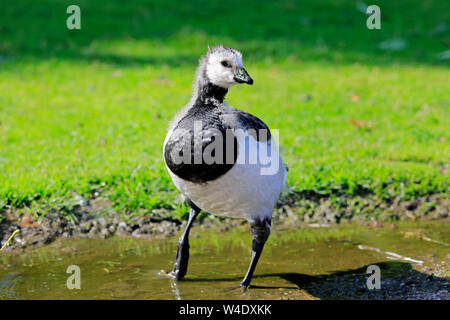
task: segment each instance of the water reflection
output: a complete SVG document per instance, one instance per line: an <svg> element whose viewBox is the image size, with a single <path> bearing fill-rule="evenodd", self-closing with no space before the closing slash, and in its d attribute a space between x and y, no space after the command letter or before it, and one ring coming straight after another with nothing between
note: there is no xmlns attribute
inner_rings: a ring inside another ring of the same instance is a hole
<svg viewBox="0 0 450 320"><path fill-rule="evenodd" d="M215 233L216 243L209 242L211 235L198 232L191 242L192 253L189 270L185 279L177 282L161 268L170 269L175 255L176 240L170 239L155 243L136 239L78 240L72 239L29 251L20 255L1 255L0 266L0 299L213 299L449 299L450 280L444 276L449 265L449 248L441 244L404 236L402 229L376 230L360 227L318 230L276 230L262 257L249 290L244 295L239 285L248 265L247 231ZM82 290L68 290L66 286L66 267L71 264L80 265ZM381 268L381 290L371 290L367 288L367 267L374 264ZM434 223L430 226L420 226L437 239L442 226ZM441 241L448 242L444 231Z"/></svg>

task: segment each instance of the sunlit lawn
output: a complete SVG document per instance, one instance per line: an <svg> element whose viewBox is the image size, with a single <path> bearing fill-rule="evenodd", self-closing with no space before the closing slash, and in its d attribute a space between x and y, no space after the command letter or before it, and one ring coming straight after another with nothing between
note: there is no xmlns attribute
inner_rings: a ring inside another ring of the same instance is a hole
<svg viewBox="0 0 450 320"><path fill-rule="evenodd" d="M190 99L192 81L198 59L210 45L221 43L242 50L246 68L255 80L254 86L233 87L228 96L229 104L255 114L274 129L279 129L283 156L290 169L288 183L297 192L306 191L328 195L367 192L383 198L410 197L446 192L448 187L450 82L448 60L439 59L439 54L448 49L449 31L439 31L439 24L449 20L449 5L441 1L379 3L383 14L382 31L365 29L365 17L351 1L330 1L326 4L318 4L313 1L251 2L209 2L202 4L148 1L77 1L82 10L82 31L68 31L65 27L65 8L71 1L39 1L18 1L7 3L0 18L0 210L7 205L29 207L32 212L43 214L53 208L67 212L78 202L76 195L109 197L117 210L124 212L147 212L159 208L174 209L175 216L186 211L172 201L177 195L163 164L162 147L169 119ZM398 51L380 50L380 42L399 38L406 46Z"/></svg>

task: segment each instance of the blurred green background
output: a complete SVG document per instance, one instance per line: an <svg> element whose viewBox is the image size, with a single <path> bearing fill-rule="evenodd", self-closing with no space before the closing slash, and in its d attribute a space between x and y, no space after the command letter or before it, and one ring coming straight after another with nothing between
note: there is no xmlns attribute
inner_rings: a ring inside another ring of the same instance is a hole
<svg viewBox="0 0 450 320"><path fill-rule="evenodd" d="M336 0L318 1L155 1L151 0L101 1L16 0L3 3L0 15L0 209L10 207L36 215L43 215L55 209L68 214L83 199L103 197L110 199L112 209L125 214L145 214L159 209L177 218L185 214L186 208L173 202L177 194L165 169L162 154L162 146L168 124L173 115L189 101L192 81L198 60L210 46L221 44L235 48L243 52L246 68L255 80L255 86L235 86L228 95L228 104L259 116L272 128L279 129L283 156L290 169L288 183L294 194L321 195L326 197L364 195L389 201L396 197L407 199L433 194L448 194L450 148L449 144L450 66L450 1L375 1L365 4L359 1ZM381 30L367 30L365 8L369 3L381 7ZM66 9L72 3L81 7L81 30L68 30Z"/></svg>

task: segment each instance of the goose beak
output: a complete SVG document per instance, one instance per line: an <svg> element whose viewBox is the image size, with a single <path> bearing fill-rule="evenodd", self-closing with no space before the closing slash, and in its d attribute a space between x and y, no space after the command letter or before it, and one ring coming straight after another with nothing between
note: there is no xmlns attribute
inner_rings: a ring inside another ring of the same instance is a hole
<svg viewBox="0 0 450 320"><path fill-rule="evenodd" d="M244 68L238 68L236 71L236 76L235 74L234 80L238 83L246 83L250 85L254 84L253 83L253 79L252 79Z"/></svg>

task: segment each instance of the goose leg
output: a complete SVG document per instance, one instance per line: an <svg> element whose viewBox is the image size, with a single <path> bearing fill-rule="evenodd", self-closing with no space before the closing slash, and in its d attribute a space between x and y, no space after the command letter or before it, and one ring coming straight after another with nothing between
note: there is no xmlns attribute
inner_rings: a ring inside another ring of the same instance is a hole
<svg viewBox="0 0 450 320"><path fill-rule="evenodd" d="M193 222L199 213L200 209L196 207L191 207L189 214L189 219L185 230L178 242L177 252L175 261L174 266L172 272L171 272L175 279L178 280L182 279L185 275L187 271L188 266L189 254L189 233Z"/></svg>
<svg viewBox="0 0 450 320"><path fill-rule="evenodd" d="M240 285L243 289L244 293L249 286L252 279L253 274L266 241L269 236L270 232L271 218L262 219L257 219L250 222L251 227L252 239L252 255L250 265L246 275L244 279Z"/></svg>

